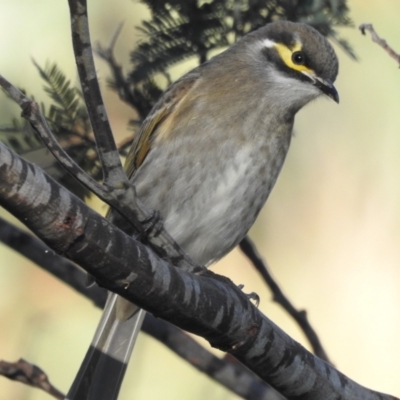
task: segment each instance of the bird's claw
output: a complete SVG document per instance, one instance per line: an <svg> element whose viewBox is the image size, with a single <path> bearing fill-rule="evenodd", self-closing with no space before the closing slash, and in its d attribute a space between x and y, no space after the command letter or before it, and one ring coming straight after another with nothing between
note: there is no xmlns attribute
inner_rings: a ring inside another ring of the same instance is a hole
<svg viewBox="0 0 400 400"><path fill-rule="evenodd" d="M258 308L258 307L260 303L260 298L258 294L254 292L252 292L248 294L246 292L245 294L248 299L253 301L255 306ZM244 287L244 285L243 284L239 284L238 287L241 291Z"/></svg>
<svg viewBox="0 0 400 400"><path fill-rule="evenodd" d="M86 288L91 288L96 282L93 276L88 273L87 272L86 277L85 284Z"/></svg>
<svg viewBox="0 0 400 400"><path fill-rule="evenodd" d="M258 308L258 307L260 303L260 298L258 294L254 292L250 292L252 293L246 294L246 295L249 299L253 301L255 306Z"/></svg>
<svg viewBox="0 0 400 400"><path fill-rule="evenodd" d="M147 239L151 237L157 237L161 232L163 228L163 220L161 215L159 211L155 210L151 210L146 218L141 222L143 226L144 229L143 236Z"/></svg>

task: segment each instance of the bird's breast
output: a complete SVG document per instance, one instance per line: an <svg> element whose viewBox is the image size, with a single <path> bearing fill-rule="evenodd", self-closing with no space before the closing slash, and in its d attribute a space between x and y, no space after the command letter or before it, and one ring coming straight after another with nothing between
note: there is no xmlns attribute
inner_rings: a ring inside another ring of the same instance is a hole
<svg viewBox="0 0 400 400"><path fill-rule="evenodd" d="M232 249L245 235L253 223L266 200L275 182L284 160L290 141L290 132L284 136L281 132L263 132L263 135L253 135L245 139L229 132L227 125L223 131L208 134L192 131L185 135L176 135L174 140L152 149L145 161L134 176L134 181L139 198L145 203L147 208L159 210L163 218L166 229L194 260L204 265L219 259ZM207 127L205 122L201 128Z"/></svg>

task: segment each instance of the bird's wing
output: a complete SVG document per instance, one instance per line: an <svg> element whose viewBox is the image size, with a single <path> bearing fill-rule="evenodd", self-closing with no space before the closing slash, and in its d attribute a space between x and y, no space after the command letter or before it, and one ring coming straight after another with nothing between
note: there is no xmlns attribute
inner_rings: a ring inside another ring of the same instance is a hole
<svg viewBox="0 0 400 400"><path fill-rule="evenodd" d="M199 73L193 71L177 81L166 91L146 118L143 123L133 143L125 163L126 173L130 179L143 162L151 149L154 138L168 134L168 122L172 119L173 111L180 107L184 102L186 97L197 84L200 77Z"/></svg>

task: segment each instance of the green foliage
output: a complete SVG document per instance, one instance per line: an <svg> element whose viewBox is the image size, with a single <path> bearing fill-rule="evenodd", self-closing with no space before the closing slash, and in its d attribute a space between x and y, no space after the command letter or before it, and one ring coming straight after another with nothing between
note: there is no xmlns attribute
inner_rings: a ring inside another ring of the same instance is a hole
<svg viewBox="0 0 400 400"><path fill-rule="evenodd" d="M42 106L44 114L54 134L63 140L63 135L73 135L94 145L95 144L91 136L91 128L87 112L82 97L80 90L76 87L72 86L70 82L56 64L51 64L47 63L44 69L33 60L34 65L38 70L41 77L45 81L44 90L53 101L47 113L43 105Z"/></svg>
<svg viewBox="0 0 400 400"><path fill-rule="evenodd" d="M227 13L220 1L198 5L198 1L142 1L149 6L152 12L152 17L150 21L143 21L142 26L138 28L148 39L140 44L131 54L131 59L135 69L129 74L133 82L139 82L149 77L155 72L164 71L168 67L181 61L191 56L197 56L200 63L206 61L208 53L213 49L229 45L227 38L228 28L226 20Z"/></svg>
<svg viewBox="0 0 400 400"><path fill-rule="evenodd" d="M342 26L351 26L346 0L210 0L206 1L192 0L142 0L150 9L152 13L151 21L143 21L142 26L138 28L147 38L131 53L132 69L129 74L130 81L136 85L151 78L155 73L164 71L169 67L189 57L196 56L200 63L206 61L212 51L229 45L239 37L272 21L282 19L300 22L305 22L313 26L323 34L335 40L350 56L355 57L348 43L339 36L336 28Z"/></svg>
<svg viewBox="0 0 400 400"><path fill-rule="evenodd" d="M155 84L157 73L166 76L169 68L191 57L196 57L199 63L206 61L212 53L226 47L245 34L269 22L281 19L308 23L339 44L348 55L355 59L355 54L346 40L340 37L337 28L352 25L346 0L141 0L151 10L151 18L143 22L138 28L144 38L140 44L131 52L131 69L123 79L114 73L113 79L109 80L110 86L119 93L125 93L120 97L137 111L142 121L167 85Z"/></svg>
<svg viewBox="0 0 400 400"><path fill-rule="evenodd" d="M100 178L101 169L97 160L96 149L87 112L79 89L73 86L56 64L47 64L43 69L33 60L34 64L38 70L41 78L45 81L44 89L52 101L48 109L41 103L41 109L53 133L70 156L84 169L96 178ZM44 146L30 125L25 121L13 119L12 126L0 128L3 138L15 151L39 165L75 193L81 197L89 193L64 171L50 153Z"/></svg>

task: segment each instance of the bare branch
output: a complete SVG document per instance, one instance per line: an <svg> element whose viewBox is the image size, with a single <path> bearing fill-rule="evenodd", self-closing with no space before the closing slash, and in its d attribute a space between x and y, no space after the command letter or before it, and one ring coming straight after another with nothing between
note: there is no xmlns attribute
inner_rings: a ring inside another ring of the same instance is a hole
<svg viewBox="0 0 400 400"><path fill-rule="evenodd" d="M65 399L65 395L52 385L49 381L48 377L45 372L35 365L32 364L23 359L19 359L18 361L13 363L1 360L0 361L0 375L4 376L10 379L41 389L50 395L57 399L61 400Z"/></svg>
<svg viewBox="0 0 400 400"><path fill-rule="evenodd" d="M120 24L117 29L108 47L104 47L97 43L95 50L96 54L102 59L107 62L112 74L115 86L118 92L119 98L129 105L135 108L139 115L141 120L144 120L151 109L151 105L144 97L140 95L140 92L132 89L130 83L124 76L122 71L122 67L115 58L114 53L114 48L123 24Z"/></svg>
<svg viewBox="0 0 400 400"><path fill-rule="evenodd" d="M273 300L282 306L297 323L307 338L311 345L315 354L320 358L327 362L330 362L326 352L323 348L318 336L310 324L307 318L307 314L305 310L298 311L291 303L282 291L277 283L269 271L267 264L258 253L257 250L249 237L245 237L239 245L244 254L247 256L257 270L261 275L273 294Z"/></svg>
<svg viewBox="0 0 400 400"><path fill-rule="evenodd" d="M83 94L88 111L96 141L99 157L102 165L104 176L104 184L114 189L129 186L128 179L123 169L117 148L115 143L98 82L92 51L89 29L86 0L69 0L73 48Z"/></svg>
<svg viewBox="0 0 400 400"><path fill-rule="evenodd" d="M372 24L368 23L364 23L359 26L360 31L364 36L366 33L366 31L370 32L372 41L376 43L384 49L392 58L396 60L400 68L400 54L396 53L387 43L384 39L380 38L376 32L375 31Z"/></svg>

